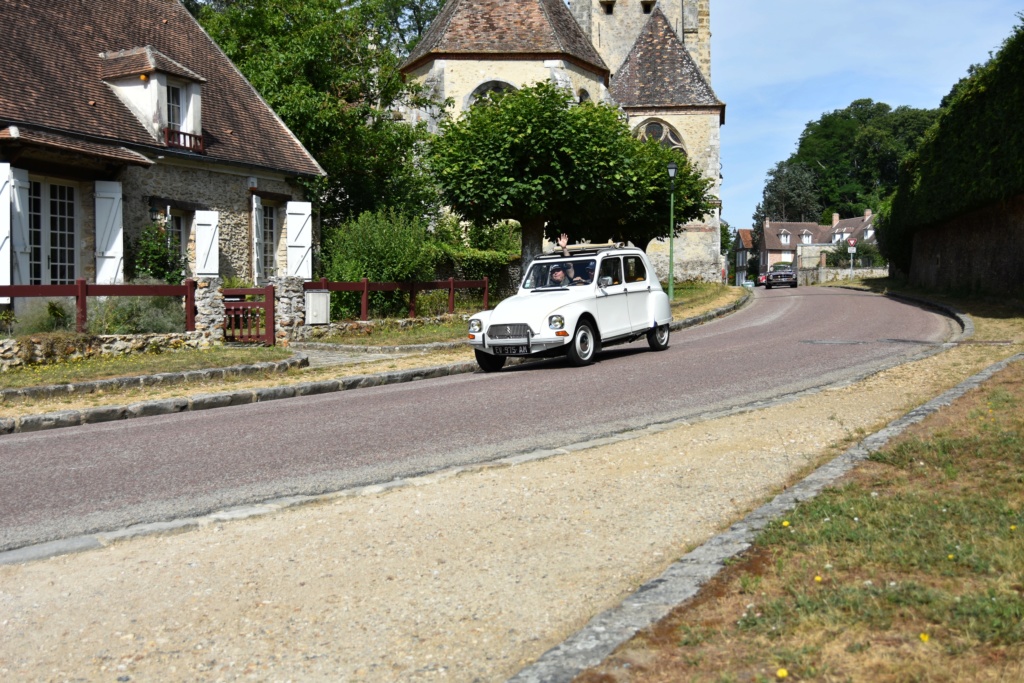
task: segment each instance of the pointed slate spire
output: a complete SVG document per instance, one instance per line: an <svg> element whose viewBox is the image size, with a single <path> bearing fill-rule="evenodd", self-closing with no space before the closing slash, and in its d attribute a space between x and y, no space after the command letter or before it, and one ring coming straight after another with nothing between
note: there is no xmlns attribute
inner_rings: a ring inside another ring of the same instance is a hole
<svg viewBox="0 0 1024 683"><path fill-rule="evenodd" d="M622 66L615 75L610 89L613 99L624 107L683 107L688 106L721 107L724 115L724 105L718 98L685 47L680 41L662 10L658 7L654 11L638 37Z"/></svg>

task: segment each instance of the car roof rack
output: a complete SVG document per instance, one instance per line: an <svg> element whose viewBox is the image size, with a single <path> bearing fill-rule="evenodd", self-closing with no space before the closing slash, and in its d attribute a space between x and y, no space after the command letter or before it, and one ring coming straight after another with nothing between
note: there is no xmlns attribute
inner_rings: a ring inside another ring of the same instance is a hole
<svg viewBox="0 0 1024 683"><path fill-rule="evenodd" d="M569 255L566 257L560 248L556 247L549 252L543 254L538 257L553 258L565 258L577 256L597 254L603 251L626 248L625 243L619 242L611 242L600 244L584 244L568 246Z"/></svg>

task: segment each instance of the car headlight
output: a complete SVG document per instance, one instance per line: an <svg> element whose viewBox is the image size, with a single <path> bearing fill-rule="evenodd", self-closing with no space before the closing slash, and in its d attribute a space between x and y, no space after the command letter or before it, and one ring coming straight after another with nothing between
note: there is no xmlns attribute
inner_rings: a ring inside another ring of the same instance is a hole
<svg viewBox="0 0 1024 683"><path fill-rule="evenodd" d="M483 326L481 320L473 318L469 322L469 333L478 333L482 332Z"/></svg>
<svg viewBox="0 0 1024 683"><path fill-rule="evenodd" d="M549 317L549 328L555 330L559 330L564 328L564 320L563 316L559 315L553 315Z"/></svg>

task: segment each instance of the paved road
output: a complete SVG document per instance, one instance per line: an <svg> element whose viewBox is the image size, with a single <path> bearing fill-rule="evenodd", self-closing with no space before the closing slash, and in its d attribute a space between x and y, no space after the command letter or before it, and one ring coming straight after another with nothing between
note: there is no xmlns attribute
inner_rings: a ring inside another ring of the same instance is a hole
<svg viewBox="0 0 1024 683"><path fill-rule="evenodd" d="M642 343L607 350L595 366L574 369L558 359L509 369L494 375L477 374L214 410L0 437L0 549L145 522L197 515L229 506L293 494L323 492L501 456L519 451L574 442L658 421L686 417L845 380L904 361L948 339L955 331L948 318L907 304L852 290L802 288L795 290L758 291L753 303L731 317L674 334L670 350L654 354Z"/></svg>

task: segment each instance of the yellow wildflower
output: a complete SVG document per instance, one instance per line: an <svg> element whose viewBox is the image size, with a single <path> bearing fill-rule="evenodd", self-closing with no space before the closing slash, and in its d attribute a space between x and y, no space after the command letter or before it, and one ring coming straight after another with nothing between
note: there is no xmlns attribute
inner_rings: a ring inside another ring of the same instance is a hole
<svg viewBox="0 0 1024 683"><path fill-rule="evenodd" d="M782 522L782 526L784 527L788 527L790 524L791 523L787 520L785 520Z"/></svg>
<svg viewBox="0 0 1024 683"><path fill-rule="evenodd" d="M929 634L925 633L921 633L919 637L920 639L923 643L927 643L928 642L930 637Z"/></svg>
<svg viewBox="0 0 1024 683"><path fill-rule="evenodd" d="M787 677L788 675L788 671L784 668L779 668L776 673L776 677L779 679L783 679Z"/></svg>

